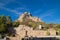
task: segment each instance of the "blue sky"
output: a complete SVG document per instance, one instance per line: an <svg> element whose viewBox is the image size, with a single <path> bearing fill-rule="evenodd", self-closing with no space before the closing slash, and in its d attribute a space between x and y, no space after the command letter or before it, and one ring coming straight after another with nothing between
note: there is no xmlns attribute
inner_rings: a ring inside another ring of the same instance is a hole
<svg viewBox="0 0 60 40"><path fill-rule="evenodd" d="M31 13L33 16L37 16L38 17L43 21L47 23L60 23L60 0L0 0L0 15L4 14L5 16L10 15L13 21L17 19L18 19L19 16L23 13L27 11Z"/></svg>

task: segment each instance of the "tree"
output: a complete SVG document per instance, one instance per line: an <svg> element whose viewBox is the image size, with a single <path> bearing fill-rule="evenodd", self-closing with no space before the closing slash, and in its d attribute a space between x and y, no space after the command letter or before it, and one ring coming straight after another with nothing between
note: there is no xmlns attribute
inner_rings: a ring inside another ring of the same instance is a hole
<svg viewBox="0 0 60 40"><path fill-rule="evenodd" d="M5 24L1 24L0 27L0 32L5 32L6 31L6 27Z"/></svg>
<svg viewBox="0 0 60 40"><path fill-rule="evenodd" d="M6 35L11 34L13 33L8 30L9 27L13 27L13 25L14 23L14 26L18 26L19 24L20 23L16 22L13 23L11 17L10 16L6 16L2 15L1 17L0 15L0 33L1 35L5 35L8 34Z"/></svg>
<svg viewBox="0 0 60 40"><path fill-rule="evenodd" d="M13 22L13 26L16 27L18 27L20 23L18 22Z"/></svg>
<svg viewBox="0 0 60 40"><path fill-rule="evenodd" d="M7 26L11 27L12 25L12 20L10 16L6 16L6 22Z"/></svg>
<svg viewBox="0 0 60 40"><path fill-rule="evenodd" d="M8 27L11 27L12 25L12 21L10 16L6 16L2 15L0 17L0 32L7 32Z"/></svg>
<svg viewBox="0 0 60 40"><path fill-rule="evenodd" d="M0 18L0 24L4 23L5 25L6 21L6 18L3 14Z"/></svg>
<svg viewBox="0 0 60 40"><path fill-rule="evenodd" d="M0 15L0 32L5 32L6 30L6 18L3 14L1 17Z"/></svg>

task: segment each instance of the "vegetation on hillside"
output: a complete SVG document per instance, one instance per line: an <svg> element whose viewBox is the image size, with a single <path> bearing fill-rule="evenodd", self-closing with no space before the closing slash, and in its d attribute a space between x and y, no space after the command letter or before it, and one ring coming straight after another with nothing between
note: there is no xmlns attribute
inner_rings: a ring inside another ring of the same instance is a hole
<svg viewBox="0 0 60 40"><path fill-rule="evenodd" d="M12 20L10 16L6 16L2 15L0 17L0 34L5 35L5 34L9 34L11 32L7 29L10 27L15 27L19 25L18 22L12 22Z"/></svg>
<svg viewBox="0 0 60 40"><path fill-rule="evenodd" d="M40 25L42 25L46 28L44 29L55 28L59 35L60 35L60 23L59 25L55 24L48 24L41 22L35 22L29 19L22 22L18 22L17 20L17 22L13 22L10 16L6 16L2 15L0 17L0 34L5 34L3 35L7 34L11 34L9 35L13 34L7 29L10 27L18 27L18 25L22 25L20 24L25 25L30 27L34 27L32 28L35 29ZM49 35L48 31L47 34ZM55 26L56 25L58 26Z"/></svg>
<svg viewBox="0 0 60 40"><path fill-rule="evenodd" d="M50 32L48 31L46 31L46 35L49 36L50 34Z"/></svg>

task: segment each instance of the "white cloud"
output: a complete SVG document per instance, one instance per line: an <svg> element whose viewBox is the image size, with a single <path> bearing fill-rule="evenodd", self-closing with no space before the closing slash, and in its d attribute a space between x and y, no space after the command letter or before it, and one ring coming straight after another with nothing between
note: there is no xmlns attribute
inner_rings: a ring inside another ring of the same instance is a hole
<svg viewBox="0 0 60 40"><path fill-rule="evenodd" d="M29 9L24 7L20 7L15 9L16 10L24 10L28 11Z"/></svg>
<svg viewBox="0 0 60 40"><path fill-rule="evenodd" d="M32 13L36 14L41 12L43 10L39 9L35 11Z"/></svg>
<svg viewBox="0 0 60 40"><path fill-rule="evenodd" d="M56 9L51 9L47 11L42 14L41 17L42 19L48 16L52 16L55 12L53 11Z"/></svg>
<svg viewBox="0 0 60 40"><path fill-rule="evenodd" d="M46 16L50 16L55 12L52 12L45 14L41 16L41 18L48 17Z"/></svg>
<svg viewBox="0 0 60 40"><path fill-rule="evenodd" d="M0 0L0 5L4 4L5 5L9 4L10 2L14 2L16 0Z"/></svg>
<svg viewBox="0 0 60 40"><path fill-rule="evenodd" d="M18 9L17 10L15 9L13 10L12 8L12 10L8 8L4 7L6 5L10 3L10 2L14 2L16 0L6 0L2 2L0 2L0 9L2 9L6 10L10 12L12 12L16 14L21 14L23 12L19 12L17 11ZM25 9L27 8L21 7L19 7L20 11L21 9ZM22 4L19 5L24 6ZM18 3L17 1L16 3Z"/></svg>
<svg viewBox="0 0 60 40"><path fill-rule="evenodd" d="M14 8L17 10L24 10L29 11L30 9L26 6L28 5L26 5L21 2L16 1L15 3L17 3L22 7Z"/></svg>
<svg viewBox="0 0 60 40"><path fill-rule="evenodd" d="M11 10L7 8L4 7L0 7L1 10L1 8L10 12L12 12L16 14L21 14L23 12L19 12L15 10Z"/></svg>
<svg viewBox="0 0 60 40"><path fill-rule="evenodd" d="M26 9L27 6L21 2L15 1L15 3L17 3L23 7L25 7Z"/></svg>
<svg viewBox="0 0 60 40"><path fill-rule="evenodd" d="M55 22L59 22L60 20L60 19L56 19Z"/></svg>
<svg viewBox="0 0 60 40"><path fill-rule="evenodd" d="M0 3L0 6L4 6L6 4Z"/></svg>
<svg viewBox="0 0 60 40"><path fill-rule="evenodd" d="M16 14L19 14L23 12L17 12L20 10L24 10L28 11L29 10L26 6L26 5L20 2L18 2L15 0L5 0L2 2L1 0L0 4L0 8L3 9L7 10L8 11L12 12ZM7 5L8 7L7 3L8 4L11 2L18 3L21 7L16 8L13 10L12 8L12 10L8 8L5 7L3 7Z"/></svg>
<svg viewBox="0 0 60 40"><path fill-rule="evenodd" d="M6 3L11 2L17 1L15 0L0 0L0 2Z"/></svg>

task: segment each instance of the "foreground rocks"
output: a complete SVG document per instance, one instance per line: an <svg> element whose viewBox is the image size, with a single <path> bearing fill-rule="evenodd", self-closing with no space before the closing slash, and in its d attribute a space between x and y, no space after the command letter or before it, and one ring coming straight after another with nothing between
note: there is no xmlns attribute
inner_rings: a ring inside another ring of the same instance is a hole
<svg viewBox="0 0 60 40"><path fill-rule="evenodd" d="M16 30L16 34L15 35L17 36L13 37L10 37L11 40L19 40L26 37L26 36L29 37L35 37L46 36L56 36L56 31L53 29L48 29L49 34L50 32L50 35L46 35L48 34L45 32L48 30L37 30L33 30L33 28L23 25L19 25L19 27L13 28ZM52 30L53 30L53 31L52 32Z"/></svg>

